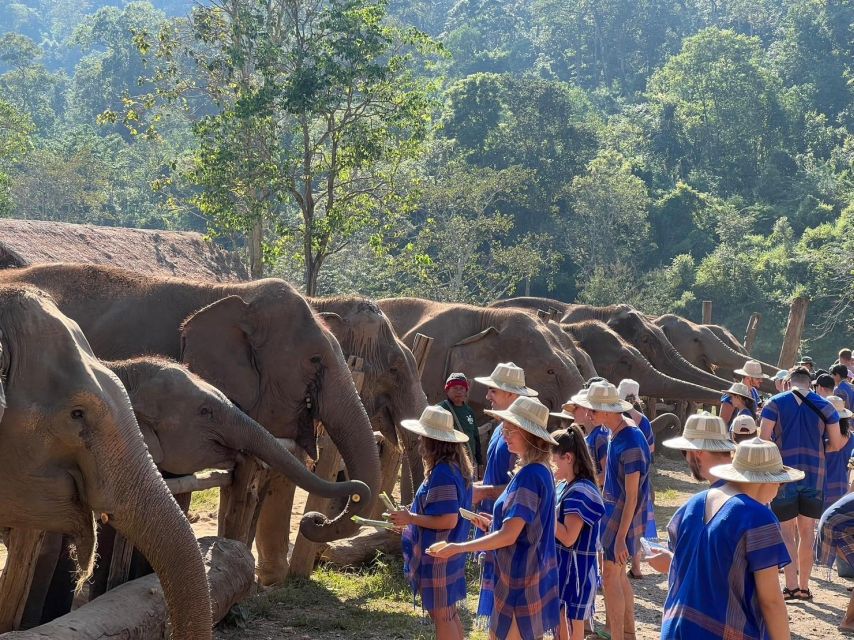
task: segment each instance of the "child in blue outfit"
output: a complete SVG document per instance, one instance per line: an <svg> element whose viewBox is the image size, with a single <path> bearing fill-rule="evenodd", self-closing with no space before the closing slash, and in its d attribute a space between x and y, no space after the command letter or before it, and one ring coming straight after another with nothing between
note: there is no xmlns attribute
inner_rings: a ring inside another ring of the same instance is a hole
<svg viewBox="0 0 854 640"><path fill-rule="evenodd" d="M503 422L503 435L511 452L519 456L520 466L495 504L493 514L479 514L476 523L479 528L491 530L485 537L462 543L439 543L428 549L428 553L440 558L450 558L467 552L494 551L495 569L493 590L494 602L489 622L490 639L508 639L535 640L556 632L560 623L558 576L555 540L555 493L554 480L549 466L551 445L557 444L547 430L548 408L534 398L518 397L506 411L485 411Z"/></svg>
<svg viewBox="0 0 854 640"><path fill-rule="evenodd" d="M419 420L405 420L400 423L404 428L419 435L419 444L425 470L425 479L418 490L410 510L390 512L390 520L399 527L405 527L402 533L402 545L405 575L415 594L420 594L423 608L428 612L435 626L437 639L462 640L464 636L462 625L457 609L457 603L466 597L465 556L444 560L425 554L426 549L437 541L460 542L467 540L471 525L459 515L459 508L471 509L474 471L466 444L469 437L453 428L453 415L439 407L427 407Z"/></svg>
<svg viewBox="0 0 854 640"><path fill-rule="evenodd" d="M584 621L592 619L598 580L597 550L599 535L599 523L604 513L604 505L596 483L593 463L580 426L574 425L568 429L552 433L558 444L552 446L552 463L557 481L556 525L555 529L562 617L558 640L582 640L584 636Z"/></svg>
<svg viewBox="0 0 854 640"><path fill-rule="evenodd" d="M824 507L825 511L837 501L848 493L849 485L848 478L849 474L848 467L850 459L854 450L854 438L849 431L850 426L849 421L852 414L845 406L845 400L838 396L828 396L827 399L837 411L839 418L840 431L844 443L838 451L830 451L825 454L826 472L823 488Z"/></svg>

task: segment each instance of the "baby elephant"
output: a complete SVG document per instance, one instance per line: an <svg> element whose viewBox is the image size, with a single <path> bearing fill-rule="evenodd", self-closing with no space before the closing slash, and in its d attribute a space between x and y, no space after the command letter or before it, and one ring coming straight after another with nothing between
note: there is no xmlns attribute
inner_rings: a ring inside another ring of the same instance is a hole
<svg viewBox="0 0 854 640"><path fill-rule="evenodd" d="M359 481L329 482L321 480L271 434L237 407L219 390L174 361L156 357L144 357L104 364L118 376L126 388L144 438L155 464L164 472L175 475L185 475L209 468L231 468L240 452L255 456L276 472L283 474L305 490L323 497L335 498L359 494L364 500L370 497L368 487Z"/></svg>

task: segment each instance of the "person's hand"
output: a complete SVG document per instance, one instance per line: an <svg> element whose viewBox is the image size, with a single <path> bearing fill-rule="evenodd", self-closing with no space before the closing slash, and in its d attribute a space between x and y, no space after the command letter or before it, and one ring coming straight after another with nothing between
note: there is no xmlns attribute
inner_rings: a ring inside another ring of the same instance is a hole
<svg viewBox="0 0 854 640"><path fill-rule="evenodd" d="M473 523L477 528L484 532L488 532L492 524L493 516L485 512L478 512L478 518Z"/></svg>
<svg viewBox="0 0 854 640"><path fill-rule="evenodd" d="M622 564L626 564L630 557L625 540L618 540L615 544L615 559L617 563Z"/></svg>
<svg viewBox="0 0 854 640"><path fill-rule="evenodd" d="M447 559L459 553L457 550L457 545L453 543L447 543L443 545L440 543L436 543L427 548L427 554L440 559Z"/></svg>
<svg viewBox="0 0 854 640"><path fill-rule="evenodd" d="M412 523L413 521L413 514L407 510L403 509L397 511L393 511L388 514L388 518L397 528L401 528Z"/></svg>

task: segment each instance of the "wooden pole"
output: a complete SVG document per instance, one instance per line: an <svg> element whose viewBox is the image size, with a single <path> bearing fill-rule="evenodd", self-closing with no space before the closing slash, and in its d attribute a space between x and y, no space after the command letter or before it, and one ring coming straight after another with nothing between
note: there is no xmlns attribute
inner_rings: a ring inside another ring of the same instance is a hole
<svg viewBox="0 0 854 640"><path fill-rule="evenodd" d="M45 532L40 530L14 528L9 532L7 540L8 554L5 567L0 577L0 634L19 628L35 572Z"/></svg>
<svg viewBox="0 0 854 640"><path fill-rule="evenodd" d="M800 344L804 324L809 301L805 296L799 296L792 301L783 343L778 361L778 368L783 369L789 369L794 365Z"/></svg>
<svg viewBox="0 0 854 640"><path fill-rule="evenodd" d="M704 300L702 303L702 320L703 324L711 324L712 320L712 300Z"/></svg>
<svg viewBox="0 0 854 640"><path fill-rule="evenodd" d="M419 377L423 377L423 373L427 360L434 338L418 333L415 336L413 343L412 352L416 360Z"/></svg>
<svg viewBox="0 0 854 640"><path fill-rule="evenodd" d="M762 315L757 312L752 313L748 322L744 342L745 349L748 353L752 352Z"/></svg>

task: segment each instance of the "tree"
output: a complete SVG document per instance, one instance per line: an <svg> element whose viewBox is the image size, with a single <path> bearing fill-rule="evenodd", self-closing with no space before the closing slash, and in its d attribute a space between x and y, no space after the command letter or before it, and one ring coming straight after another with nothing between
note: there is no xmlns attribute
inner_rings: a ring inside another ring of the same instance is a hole
<svg viewBox="0 0 854 640"><path fill-rule="evenodd" d="M33 144L30 137L34 130L34 125L29 117L17 111L12 105L0 99L0 216L8 216L11 208L10 193L11 182L10 172L15 165L21 162Z"/></svg>

